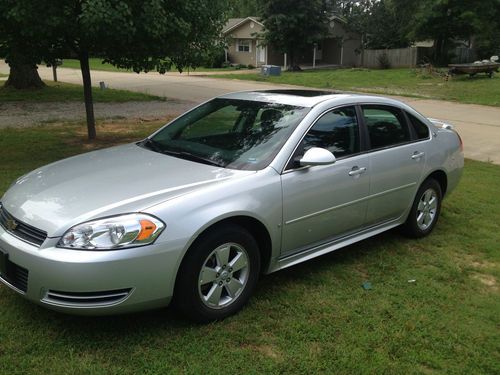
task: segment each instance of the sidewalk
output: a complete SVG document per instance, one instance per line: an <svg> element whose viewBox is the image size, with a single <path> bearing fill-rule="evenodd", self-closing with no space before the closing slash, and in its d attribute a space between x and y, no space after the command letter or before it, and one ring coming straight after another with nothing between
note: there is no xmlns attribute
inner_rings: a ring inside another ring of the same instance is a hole
<svg viewBox="0 0 500 375"><path fill-rule="evenodd" d="M110 88L142 92L169 98L199 103L215 96L234 91L274 89L286 87L297 88L297 86L271 84L259 82L209 78L198 75L173 74L161 75L157 73L140 74L123 72L92 71L93 85L98 86L101 80ZM464 142L464 149L466 157L477 160L493 162L500 165L500 107L494 107L433 100L402 97L393 97L410 105L427 117L437 118L455 125ZM60 81L81 84L81 74L79 70L58 68L58 77ZM51 80L52 76L51 68L39 67L39 72L42 79ZM0 73L8 74L8 66L0 60Z"/></svg>

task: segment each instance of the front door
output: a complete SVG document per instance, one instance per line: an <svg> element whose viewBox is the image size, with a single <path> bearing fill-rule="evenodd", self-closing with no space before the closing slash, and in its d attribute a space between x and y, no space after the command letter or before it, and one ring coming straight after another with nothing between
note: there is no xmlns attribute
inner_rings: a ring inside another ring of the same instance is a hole
<svg viewBox="0 0 500 375"><path fill-rule="evenodd" d="M257 49L258 59L258 63L261 64L265 64L266 62L266 53L267 47L265 46L259 45Z"/></svg>
<svg viewBox="0 0 500 375"><path fill-rule="evenodd" d="M291 162L282 176L283 204L283 228L282 255L296 253L318 244L326 242L361 228L364 223L367 206L366 198L369 193L369 155L360 154L360 132L355 107L350 106L333 110L321 116L306 135L294 155L295 160L299 158L311 147L320 147L330 150L338 160L330 165L301 168Z"/></svg>

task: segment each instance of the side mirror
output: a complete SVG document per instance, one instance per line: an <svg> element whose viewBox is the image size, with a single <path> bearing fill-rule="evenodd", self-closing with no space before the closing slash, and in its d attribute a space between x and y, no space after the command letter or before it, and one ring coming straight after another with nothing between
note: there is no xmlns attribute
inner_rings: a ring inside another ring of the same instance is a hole
<svg viewBox="0 0 500 375"><path fill-rule="evenodd" d="M307 166L326 165L335 163L336 159L334 155L329 151L323 148L313 147L306 152L299 162L301 166Z"/></svg>

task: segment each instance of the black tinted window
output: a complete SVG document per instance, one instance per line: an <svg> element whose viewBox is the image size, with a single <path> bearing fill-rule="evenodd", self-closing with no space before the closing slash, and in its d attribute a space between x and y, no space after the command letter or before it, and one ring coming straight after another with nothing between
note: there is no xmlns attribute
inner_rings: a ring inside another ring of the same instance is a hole
<svg viewBox="0 0 500 375"><path fill-rule="evenodd" d="M363 115L368 131L370 140L371 148L374 149L382 148L407 142L411 140L410 134L405 122L401 111L395 108L377 106L375 107L365 106L367 107L363 107Z"/></svg>
<svg viewBox="0 0 500 375"><path fill-rule="evenodd" d="M418 139L425 139L429 137L429 130L427 126L421 121L414 116L410 114L407 114L411 122L416 134Z"/></svg>
<svg viewBox="0 0 500 375"><path fill-rule="evenodd" d="M327 149L331 152L338 158L357 153L360 151L359 130L355 108L353 107L344 107L327 113L320 118L308 132L303 141L303 150L304 152L313 147L319 147Z"/></svg>

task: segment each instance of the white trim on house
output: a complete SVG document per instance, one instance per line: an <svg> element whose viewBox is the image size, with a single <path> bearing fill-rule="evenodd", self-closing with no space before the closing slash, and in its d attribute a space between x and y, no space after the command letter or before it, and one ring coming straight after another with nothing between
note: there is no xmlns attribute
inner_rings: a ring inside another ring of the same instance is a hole
<svg viewBox="0 0 500 375"><path fill-rule="evenodd" d="M342 38L341 43L341 50L340 61L340 65L343 65L344 48L344 41Z"/></svg>
<svg viewBox="0 0 500 375"><path fill-rule="evenodd" d="M264 26L264 24L252 17L248 17L246 18L245 18L236 24L227 29L222 31L225 34L237 28L248 21L252 21L262 26Z"/></svg>

